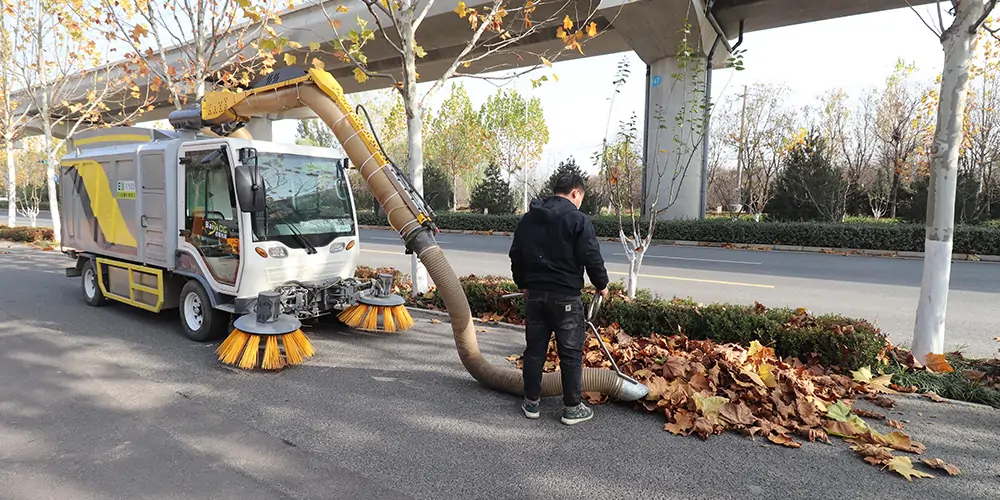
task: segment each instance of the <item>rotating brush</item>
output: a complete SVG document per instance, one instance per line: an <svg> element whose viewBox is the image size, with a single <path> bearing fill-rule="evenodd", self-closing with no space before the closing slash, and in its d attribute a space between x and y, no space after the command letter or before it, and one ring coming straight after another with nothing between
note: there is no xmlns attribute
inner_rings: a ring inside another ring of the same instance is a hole
<svg viewBox="0 0 1000 500"><path fill-rule="evenodd" d="M216 351L222 363L249 370L256 368L267 370L278 370L290 365L300 364L314 353L313 347L300 328L302 323L295 317L281 313L280 294L272 291L265 291L258 295L256 314L245 314L234 322L234 329Z"/></svg>
<svg viewBox="0 0 1000 500"><path fill-rule="evenodd" d="M380 331L390 333L407 330L414 325L413 319L405 307L405 300L401 297L390 292L394 277L390 274L381 274L373 283L372 293L362 294L357 299L358 303L344 310L338 315L338 319L345 323L348 327L375 332Z"/></svg>

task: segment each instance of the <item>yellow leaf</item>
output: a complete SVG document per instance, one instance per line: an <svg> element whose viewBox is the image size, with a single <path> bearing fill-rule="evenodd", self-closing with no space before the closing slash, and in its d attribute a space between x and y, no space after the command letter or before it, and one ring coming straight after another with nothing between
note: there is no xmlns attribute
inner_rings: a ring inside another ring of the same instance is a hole
<svg viewBox="0 0 1000 500"><path fill-rule="evenodd" d="M341 5L337 7L337 12L345 13L348 12L349 8L344 5Z"/></svg>
<svg viewBox="0 0 1000 500"><path fill-rule="evenodd" d="M713 423L717 423L718 421L719 414L722 408L730 399L720 396L705 397L700 393L694 393L692 396L696 404L697 409L707 418Z"/></svg>
<svg viewBox="0 0 1000 500"><path fill-rule="evenodd" d="M586 32L589 37L593 37L597 35L597 26L595 22L591 22L588 26Z"/></svg>
<svg viewBox="0 0 1000 500"><path fill-rule="evenodd" d="M283 57L285 64L290 66L295 64L297 60L296 56L293 55L289 53L285 53Z"/></svg>
<svg viewBox="0 0 1000 500"><path fill-rule="evenodd" d="M319 59L318 58L314 58L313 57L312 62L313 67L320 70L324 70L325 68L325 63Z"/></svg>
<svg viewBox="0 0 1000 500"><path fill-rule="evenodd" d="M459 16L464 18L466 16L467 12L466 4L464 1L460 1L457 5L456 9L454 10Z"/></svg>
<svg viewBox="0 0 1000 500"><path fill-rule="evenodd" d="M359 68L355 68L353 73L355 78L357 82L362 83L364 83L368 78L367 74L362 70Z"/></svg>
<svg viewBox="0 0 1000 500"><path fill-rule="evenodd" d="M544 57L540 57L542 63L549 67L552 67L552 63L546 58Z"/></svg>
<svg viewBox="0 0 1000 500"><path fill-rule="evenodd" d="M310 42L309 47L310 51L316 51L320 50L321 44L318 42Z"/></svg>
<svg viewBox="0 0 1000 500"><path fill-rule="evenodd" d="M886 464L890 470L898 473L906 478L907 480L912 482L912 477L925 478L932 478L935 476L923 472L913 468L913 465L909 457L896 456Z"/></svg>
<svg viewBox="0 0 1000 500"><path fill-rule="evenodd" d="M926 367L930 370L937 373L947 373L952 372L955 370L946 359L944 354L939 354L931 353L926 355Z"/></svg>
<svg viewBox="0 0 1000 500"><path fill-rule="evenodd" d="M866 383L872 381L873 375L869 367L865 366L856 371L851 371L854 381L862 383Z"/></svg>
<svg viewBox="0 0 1000 500"><path fill-rule="evenodd" d="M762 344L759 341L755 340L750 343L748 350L748 356L752 357L763 348ZM661 153L665 152L665 150L660 150Z"/></svg>
<svg viewBox="0 0 1000 500"><path fill-rule="evenodd" d="M416 56L422 58L426 56L427 54L423 48L419 45L414 44L414 52Z"/></svg>
<svg viewBox="0 0 1000 500"><path fill-rule="evenodd" d="M573 23L569 16L567 15L566 15L563 21L563 25L562 25L565 30L569 30L573 28Z"/></svg>
<svg viewBox="0 0 1000 500"><path fill-rule="evenodd" d="M295 41L289 41L287 45L293 49L298 49L302 48L302 45L299 43Z"/></svg>
<svg viewBox="0 0 1000 500"><path fill-rule="evenodd" d="M559 27L557 30L556 35L560 40L564 40L567 36L563 28Z"/></svg>
<svg viewBox="0 0 1000 500"><path fill-rule="evenodd" d="M774 366L766 363L760 366L758 372L760 377L764 383L768 388L776 388L776 380L773 371Z"/></svg>

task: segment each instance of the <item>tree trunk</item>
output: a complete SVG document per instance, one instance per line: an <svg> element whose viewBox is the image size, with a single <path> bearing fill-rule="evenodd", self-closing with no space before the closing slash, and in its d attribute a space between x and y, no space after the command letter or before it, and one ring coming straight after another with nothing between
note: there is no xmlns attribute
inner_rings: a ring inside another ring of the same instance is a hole
<svg viewBox="0 0 1000 500"><path fill-rule="evenodd" d="M965 113L971 59L978 30L971 29L984 9L984 0L966 0L959 2L954 22L941 38L944 51L944 59L937 121L934 138L931 175L929 181L924 265L915 325L912 354L917 361L926 362L926 355L930 353L943 354L946 313L950 278L959 154L963 136L963 120Z"/></svg>
<svg viewBox="0 0 1000 500"><path fill-rule="evenodd" d="M10 134L5 137L5 147L7 170L7 177L8 217L7 223L8 227L16 227L16 171L14 153L14 149L11 147L12 141Z"/></svg>
<svg viewBox="0 0 1000 500"><path fill-rule="evenodd" d="M399 25L404 53L404 79L402 96L407 117L408 163L411 180L414 190L423 197L422 109L417 93L416 70L413 23L413 5L399 12ZM411 268L412 286L411 295L415 296L428 292L428 276L425 268L416 255L412 253L411 260Z"/></svg>
<svg viewBox="0 0 1000 500"><path fill-rule="evenodd" d="M458 186L459 176L456 172L453 176L453 185L452 210L458 210Z"/></svg>
<svg viewBox="0 0 1000 500"><path fill-rule="evenodd" d="M53 140L51 123L46 116L43 120L43 125L45 140L46 160L46 176L48 188L48 193L50 213L50 217L52 221L53 238L56 243L61 242L61 224L59 213L58 195L55 178L56 166L59 162L57 150ZM48 99L43 96L43 100Z"/></svg>
<svg viewBox="0 0 1000 500"><path fill-rule="evenodd" d="M641 251L636 251L630 262L627 286L627 295L629 299L634 299L636 295L639 272L645 252L645 248Z"/></svg>

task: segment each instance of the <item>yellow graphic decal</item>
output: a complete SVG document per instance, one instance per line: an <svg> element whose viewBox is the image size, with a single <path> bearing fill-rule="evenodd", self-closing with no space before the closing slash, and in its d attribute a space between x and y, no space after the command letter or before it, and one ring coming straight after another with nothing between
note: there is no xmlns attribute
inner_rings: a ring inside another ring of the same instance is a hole
<svg viewBox="0 0 1000 500"><path fill-rule="evenodd" d="M90 200L91 209L101 228L107 240L113 244L125 246L136 247L138 242L130 232L124 219L117 200L114 195L106 173L102 165L94 161L82 161L68 164L76 167L83 181Z"/></svg>
<svg viewBox="0 0 1000 500"><path fill-rule="evenodd" d="M73 142L75 146L80 146L97 143L112 142L148 142L152 139L148 135L130 134L117 134L115 135L110 135L98 136L74 140Z"/></svg>

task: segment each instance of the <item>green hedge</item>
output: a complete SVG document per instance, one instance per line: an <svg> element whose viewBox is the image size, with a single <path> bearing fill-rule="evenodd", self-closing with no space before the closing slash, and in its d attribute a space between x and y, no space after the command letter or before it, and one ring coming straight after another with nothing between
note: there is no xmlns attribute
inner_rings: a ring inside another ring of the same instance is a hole
<svg viewBox="0 0 1000 500"><path fill-rule="evenodd" d="M50 241L54 239L54 234L52 228L30 227L22 227L22 226L11 228L4 225L0 225L0 240L7 240L21 242L31 242Z"/></svg>
<svg viewBox="0 0 1000 500"><path fill-rule="evenodd" d="M653 332L665 335L676 334L679 330L692 339L709 339L721 343L735 343L747 346L754 340L773 348L780 357L794 357L807 361L814 358L825 365L857 369L863 366L876 366L888 347L886 335L869 322L836 315L811 316L807 311L726 304L699 305L689 300L665 300L654 297L647 289L639 293L634 301L626 301L622 296L622 284L616 282L610 287L614 297L603 305L598 322L603 325L617 323L631 336L647 336ZM466 276L460 278L473 313L477 317L502 317L505 322L523 324L524 299L503 299L502 295L517 291L516 285L508 278L489 276ZM414 300L409 297L409 278L397 270L375 269L359 266L356 276L365 279L374 277L377 272L393 272L399 286L397 290L412 306L445 310L444 301L435 293ZM586 303L591 295L584 294Z"/></svg>
<svg viewBox="0 0 1000 500"><path fill-rule="evenodd" d="M665 221L657 224L653 239L720 243L799 246L894 251L923 251L925 232L924 225L899 223L893 224L853 222L841 223L779 222L761 222L709 219L686 221ZM440 229L479 231L513 232L521 216L494 216L471 213L443 213L437 215L436 221ZM953 251L957 253L984 255L1000 255L1000 229L982 225L961 225L955 228ZM603 216L592 218L599 237L614 238L619 234L618 218ZM387 220L372 213L358 213L359 224L373 226L388 226Z"/></svg>

